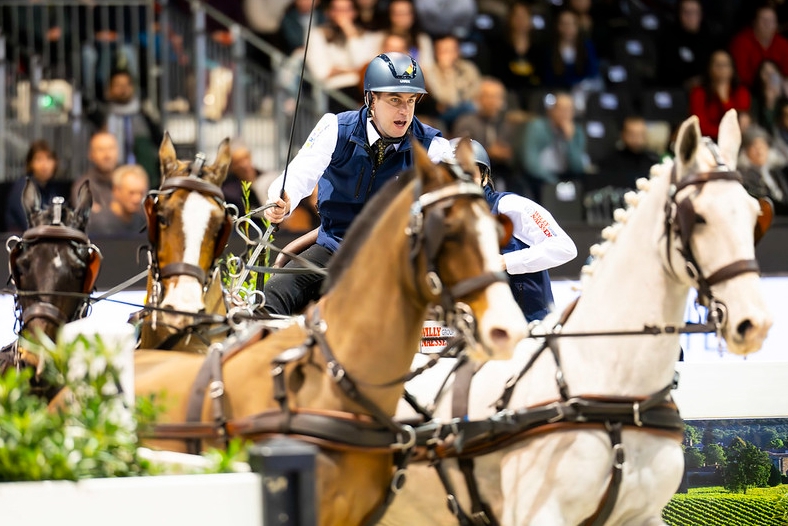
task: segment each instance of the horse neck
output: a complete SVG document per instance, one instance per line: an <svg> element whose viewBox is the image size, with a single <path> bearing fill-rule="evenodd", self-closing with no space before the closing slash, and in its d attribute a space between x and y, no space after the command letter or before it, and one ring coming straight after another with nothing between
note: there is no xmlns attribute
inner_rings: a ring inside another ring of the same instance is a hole
<svg viewBox="0 0 788 526"><path fill-rule="evenodd" d="M652 178L650 191L640 193L640 202L602 256L595 262L592 274L584 285L582 296L563 330L567 333L615 330L642 330L644 325L681 324L689 289L666 271L660 251L664 243L664 206L669 184L669 168L663 164L659 169L663 173ZM558 343L571 393L601 393L627 395L645 395L659 390L671 381L679 352L678 336L640 336L630 337L565 338Z"/></svg>
<svg viewBox="0 0 788 526"><path fill-rule="evenodd" d="M355 257L352 265L320 303L322 317L327 323L327 340L339 363L343 365L351 377L365 383L382 384L403 376L409 371L415 354L418 349L427 306L427 302L413 291L413 271L408 257L409 245L404 232L406 220L396 221L396 227L390 227L391 220L380 220ZM393 414L403 390L403 384L385 388L359 388L387 414ZM397 216L408 218L405 210Z"/></svg>

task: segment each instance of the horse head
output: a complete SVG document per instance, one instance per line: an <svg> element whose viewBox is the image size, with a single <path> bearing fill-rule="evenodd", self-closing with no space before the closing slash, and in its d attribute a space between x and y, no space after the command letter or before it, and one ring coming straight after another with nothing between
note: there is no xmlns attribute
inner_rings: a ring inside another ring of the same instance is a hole
<svg viewBox="0 0 788 526"><path fill-rule="evenodd" d="M221 142L214 164L204 165L205 158L200 154L191 162L178 160L170 135L165 133L159 152L162 175L161 187L149 193L145 205L151 249L151 276L149 280L149 300L153 305L178 312L170 313L165 310L161 315L164 324L181 330L192 322L193 317L183 313L198 313L206 310L205 294L214 275L215 264L225 246L230 233L232 220L226 210L221 186L227 175L230 162L229 137Z"/></svg>
<svg viewBox="0 0 788 526"><path fill-rule="evenodd" d="M78 193L78 201L74 209L66 205L64 198L56 197L50 205L44 206L41 201L41 195L35 183L28 181L23 191L22 202L27 218L29 227L20 238L14 237L8 240L10 273L17 290L17 311L22 330L34 336L38 329L51 338L55 337L57 329L65 323L85 315L88 302L87 298L93 287L99 270L101 255L97 248L91 244L85 232L92 204L92 194L88 183L83 184Z"/></svg>
<svg viewBox="0 0 788 526"><path fill-rule="evenodd" d="M740 175L735 171L741 136L735 110L730 110L722 119L717 144L701 135L697 117L692 117L683 123L677 135L675 168L666 218L672 224L666 257L673 273L686 283L698 290L700 301L710 308L710 317L716 320L731 352L738 354L747 354L759 350L772 323L759 288L759 270L754 254L755 237L769 227L763 220L772 216L769 202L751 197L742 185Z"/></svg>
<svg viewBox="0 0 788 526"><path fill-rule="evenodd" d="M469 350L473 359L509 359L515 346L527 333L525 320L511 295L500 254L500 247L506 244L511 234L511 223L503 216L495 217L491 215L482 190L470 177L475 163L470 140L464 138L457 147L454 160L434 164L418 144L414 144L416 188L420 190L410 209L409 224L406 231L411 237L410 259L415 263L417 294L425 298L446 317L446 321L480 344Z"/></svg>

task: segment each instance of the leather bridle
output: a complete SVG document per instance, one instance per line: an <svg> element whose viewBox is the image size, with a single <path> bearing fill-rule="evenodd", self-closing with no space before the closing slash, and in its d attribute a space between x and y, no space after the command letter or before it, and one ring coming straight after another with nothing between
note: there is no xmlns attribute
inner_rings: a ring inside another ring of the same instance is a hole
<svg viewBox="0 0 788 526"><path fill-rule="evenodd" d="M696 224L705 223L705 219L695 211L693 200L702 190L703 186L707 183L718 181L731 181L742 184L742 177L739 172L730 170L725 164L718 146L710 139L705 137L704 142L713 155L717 164L717 170L689 175L678 181L676 166L671 170L671 179L665 209L665 246L666 267L673 276L679 276L673 260L674 253L678 252L684 259L684 271L695 283L699 302L709 308L710 314L718 326L724 324L725 305L714 298L711 289L715 285L734 278L745 273L761 273L756 259L744 259L735 261L717 270L710 275L705 275L693 253L690 241ZM771 204L766 198L758 200L764 215L771 217L767 209L771 209ZM683 190L692 186L695 190L679 201L678 194ZM756 230L762 234L769 226L759 224Z"/></svg>
<svg viewBox="0 0 788 526"><path fill-rule="evenodd" d="M99 272L102 258L100 250L92 243L83 231L64 225L61 221L59 208L63 201L53 203L56 208L55 221L50 225L39 225L26 230L21 237L13 236L6 241L6 248L9 254L9 273L16 289L14 296L19 333L34 319L43 319L56 327L87 315L90 304L90 295ZM86 249L88 254L82 291L76 294L82 297L82 302L73 313L66 313L50 302L39 301L23 309L20 302L20 296L62 296L75 294L56 291L24 291L19 289L22 276L19 271L17 261L21 254L30 247L41 242L62 242L71 244L78 253L82 249Z"/></svg>
<svg viewBox="0 0 788 526"><path fill-rule="evenodd" d="M478 325L472 310L468 304L459 300L465 296L484 289L495 282L508 282L508 277L505 271L488 271L473 277L462 280L450 287L445 287L438 274L437 257L446 237L445 213L458 197L468 197L486 202L483 189L466 175L457 163L445 160L441 163L456 177L454 182L429 192L421 194L421 181L417 180L414 189L414 201L410 209L410 218L406 233L411 239L410 261L415 277L418 268L417 259L422 252L426 258L426 286L430 294L439 299L434 305L434 310L437 320L447 323L457 329L469 343L476 344L478 337ZM420 278L414 277L417 283Z"/></svg>
<svg viewBox="0 0 788 526"><path fill-rule="evenodd" d="M202 153L198 153L192 165L190 176L176 176L165 179L160 188L149 192L144 202L144 208L147 221L148 238L150 243L148 251L149 267L152 275L153 287L149 303L157 307L162 298L162 281L168 278L183 275L194 277L203 287L203 293L207 290L213 271L207 272L197 265L184 262L174 262L160 267L158 259L159 229L158 209L159 201L159 196L171 194L180 189L199 193L216 201L224 212L225 216L222 226L218 234L213 256L213 266L222 253L226 245L232 230L233 217L228 208L221 188L202 179L202 169L206 158Z"/></svg>

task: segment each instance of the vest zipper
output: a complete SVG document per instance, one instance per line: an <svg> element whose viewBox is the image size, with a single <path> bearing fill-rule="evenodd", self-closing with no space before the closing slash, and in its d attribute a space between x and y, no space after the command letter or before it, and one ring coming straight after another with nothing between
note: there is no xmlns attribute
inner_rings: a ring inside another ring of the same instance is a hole
<svg viewBox="0 0 788 526"><path fill-rule="evenodd" d="M361 170L356 186L355 191L355 198L359 198L361 184L363 180L365 169L366 168L362 167Z"/></svg>

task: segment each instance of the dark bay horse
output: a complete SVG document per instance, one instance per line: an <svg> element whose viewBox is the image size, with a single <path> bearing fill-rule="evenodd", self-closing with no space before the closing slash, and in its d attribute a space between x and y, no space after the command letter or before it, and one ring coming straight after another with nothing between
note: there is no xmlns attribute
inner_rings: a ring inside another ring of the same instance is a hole
<svg viewBox="0 0 788 526"><path fill-rule="evenodd" d="M351 526L365 523L375 512L396 477L395 451L408 451L413 434L391 422L421 336L423 323L431 304L443 305L450 324L466 335L470 355L481 360L509 358L516 343L527 334L526 324L501 271L498 245L504 230L490 213L480 188L464 174L474 165L469 141L464 141L457 149L458 162L431 163L424 149L414 143L415 166L379 191L356 220L329 268L329 286L324 296L288 325L254 343L225 350L213 347L207 358L193 353L137 350L136 395L154 395L163 391L168 408L154 438L194 435L212 444L232 435L256 439L279 432L303 437L320 445L317 470L321 526ZM193 387L206 370L210 383L197 390L197 422L186 423L187 414L194 411ZM150 441L159 448L184 449L183 441ZM388 439L365 445L363 438L381 432Z"/></svg>
<svg viewBox="0 0 788 526"><path fill-rule="evenodd" d="M147 308L134 316L132 320L141 323L140 348L205 350L211 342L224 339L227 333L217 321L227 313L217 261L225 247L232 228L232 217L226 209L221 186L228 173L230 158L229 138L220 144L215 162L207 166L200 153L192 162L178 160L170 135L166 133L160 148L160 162L162 169L162 182L159 188L151 191L144 202L150 246L147 291Z"/></svg>
<svg viewBox="0 0 788 526"><path fill-rule="evenodd" d="M92 194L87 182L80 188L76 208L69 208L62 197L55 197L52 204L43 204L36 184L28 181L23 191L22 200L29 227L21 237L12 236L5 244L9 252L9 270L15 289L15 308L19 334L35 341L38 330L53 340L61 325L86 315L89 305L89 296L99 272L102 254L90 241L85 233L92 204ZM41 364L37 355L25 348L24 339L18 339L0 352L0 374L9 367L26 365L38 368ZM57 389L35 384L33 389L49 398Z"/></svg>

